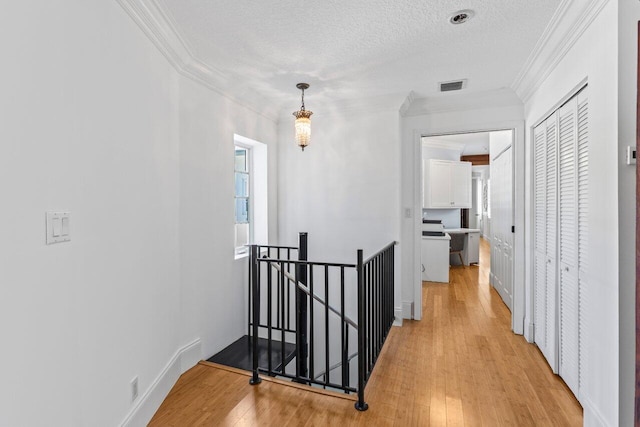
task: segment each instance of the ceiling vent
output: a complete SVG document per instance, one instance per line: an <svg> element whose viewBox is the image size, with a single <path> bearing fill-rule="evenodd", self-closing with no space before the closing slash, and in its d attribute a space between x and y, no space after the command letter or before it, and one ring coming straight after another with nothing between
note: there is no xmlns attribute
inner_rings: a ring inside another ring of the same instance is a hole
<svg viewBox="0 0 640 427"><path fill-rule="evenodd" d="M463 80L452 81L446 82L440 82L439 85L439 90L440 92L444 92L455 91L463 89L466 87L467 80L463 78Z"/></svg>

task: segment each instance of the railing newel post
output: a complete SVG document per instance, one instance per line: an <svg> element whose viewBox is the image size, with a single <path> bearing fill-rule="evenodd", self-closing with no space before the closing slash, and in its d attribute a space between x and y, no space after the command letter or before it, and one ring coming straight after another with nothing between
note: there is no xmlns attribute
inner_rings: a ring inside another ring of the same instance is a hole
<svg viewBox="0 0 640 427"><path fill-rule="evenodd" d="M368 405L364 400L364 393L366 372L365 347L366 349L365 306L363 254L363 250L359 249L357 252L357 288L358 310L358 391L357 389L358 399L354 406L359 411L367 411Z"/></svg>
<svg viewBox="0 0 640 427"><path fill-rule="evenodd" d="M258 249L257 245L250 245L250 278L252 286L252 311L253 315L252 332L252 376L250 380L250 385L258 385L261 381L258 372L258 328L260 321L260 304L259 281L257 268L258 262Z"/></svg>
<svg viewBox="0 0 640 427"><path fill-rule="evenodd" d="M308 364L308 350L307 311L308 307L307 300L307 294L296 285L296 342L297 346L296 363L296 382L303 383L309 383L304 379L309 377ZM307 238L308 236L306 232L299 232L299 239L298 260L303 262L297 264L297 269L296 273L298 284L307 285L308 253L308 243Z"/></svg>

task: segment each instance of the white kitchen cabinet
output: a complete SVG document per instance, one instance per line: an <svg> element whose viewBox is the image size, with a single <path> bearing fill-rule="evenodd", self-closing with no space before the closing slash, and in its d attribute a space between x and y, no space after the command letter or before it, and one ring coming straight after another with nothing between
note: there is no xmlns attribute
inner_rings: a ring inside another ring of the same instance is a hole
<svg viewBox="0 0 640 427"><path fill-rule="evenodd" d="M479 262L479 249L480 231L470 231L466 234L465 249L463 252L463 260L465 265L478 264Z"/></svg>
<svg viewBox="0 0 640 427"><path fill-rule="evenodd" d="M449 258L450 236L447 233L443 236L422 236L422 281L449 283Z"/></svg>
<svg viewBox="0 0 640 427"><path fill-rule="evenodd" d="M460 162L436 159L423 160L423 207L432 209L457 208L471 208L471 199L472 165L470 162Z"/></svg>

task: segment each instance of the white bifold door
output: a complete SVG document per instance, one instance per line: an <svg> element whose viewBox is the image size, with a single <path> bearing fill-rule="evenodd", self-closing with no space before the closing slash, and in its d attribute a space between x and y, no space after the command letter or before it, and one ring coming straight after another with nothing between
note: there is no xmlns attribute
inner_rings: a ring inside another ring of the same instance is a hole
<svg viewBox="0 0 640 427"><path fill-rule="evenodd" d="M579 400L584 374L584 321L586 277L588 186L588 101L586 87L534 129L534 255L535 309L534 314L535 340L554 372L559 374Z"/></svg>

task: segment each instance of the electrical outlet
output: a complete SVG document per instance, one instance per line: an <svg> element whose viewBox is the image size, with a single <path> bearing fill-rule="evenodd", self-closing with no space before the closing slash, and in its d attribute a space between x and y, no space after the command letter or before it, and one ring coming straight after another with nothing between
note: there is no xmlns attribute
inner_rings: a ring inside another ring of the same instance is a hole
<svg viewBox="0 0 640 427"><path fill-rule="evenodd" d="M138 378L136 375L131 381L131 400L132 402L136 400L138 396Z"/></svg>

